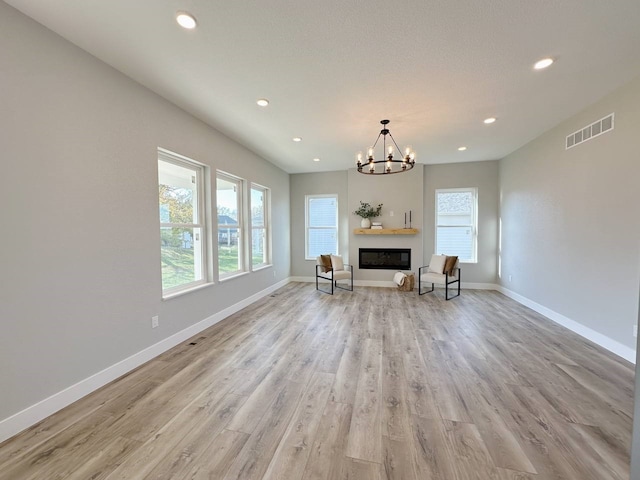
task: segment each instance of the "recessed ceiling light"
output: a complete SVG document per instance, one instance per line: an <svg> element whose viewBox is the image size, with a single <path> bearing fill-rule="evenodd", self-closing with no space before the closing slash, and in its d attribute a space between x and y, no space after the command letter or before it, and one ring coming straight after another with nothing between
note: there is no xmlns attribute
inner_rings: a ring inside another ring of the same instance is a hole
<svg viewBox="0 0 640 480"><path fill-rule="evenodd" d="M540 60L534 64L534 69L539 70L544 69L548 67L554 63L554 59L550 58L545 58Z"/></svg>
<svg viewBox="0 0 640 480"><path fill-rule="evenodd" d="M486 118L483 122L486 124L491 124L495 122L496 120L496 118L494 117L488 117L490 118Z"/></svg>
<svg viewBox="0 0 640 480"><path fill-rule="evenodd" d="M302 140L302 138L300 137L294 137L292 140L295 142L301 142Z"/></svg>
<svg viewBox="0 0 640 480"><path fill-rule="evenodd" d="M463 151L467 150L467 147L466 146L462 146L458 148L458 151Z"/></svg>
<svg viewBox="0 0 640 480"><path fill-rule="evenodd" d="M256 104L262 107L265 107L269 105L269 100L262 98L263 99L258 99L256 103L258 103Z"/></svg>
<svg viewBox="0 0 640 480"><path fill-rule="evenodd" d="M315 162L319 162L320 160L320 158L314 158L313 161Z"/></svg>
<svg viewBox="0 0 640 480"><path fill-rule="evenodd" d="M176 20L178 24L182 27L186 29L194 29L197 24L195 17L190 14L186 12L176 12Z"/></svg>

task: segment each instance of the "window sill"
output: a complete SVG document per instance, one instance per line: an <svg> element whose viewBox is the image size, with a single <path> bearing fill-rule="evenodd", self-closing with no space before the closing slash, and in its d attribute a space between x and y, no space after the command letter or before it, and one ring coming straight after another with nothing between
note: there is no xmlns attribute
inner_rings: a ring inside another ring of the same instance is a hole
<svg viewBox="0 0 640 480"><path fill-rule="evenodd" d="M232 274L231 275L219 278L219 283L223 283L229 280L235 279L249 274L249 272L247 271L242 271L244 272L240 272Z"/></svg>
<svg viewBox="0 0 640 480"><path fill-rule="evenodd" d="M189 288L168 294L162 296L162 301L169 300L186 294L206 288L214 285L214 282L206 282L208 283L199 284Z"/></svg>
<svg viewBox="0 0 640 480"><path fill-rule="evenodd" d="M252 272L256 272L267 269L267 268L271 268L274 266L271 264L263 264L265 265L255 266L257 267L252 267Z"/></svg>

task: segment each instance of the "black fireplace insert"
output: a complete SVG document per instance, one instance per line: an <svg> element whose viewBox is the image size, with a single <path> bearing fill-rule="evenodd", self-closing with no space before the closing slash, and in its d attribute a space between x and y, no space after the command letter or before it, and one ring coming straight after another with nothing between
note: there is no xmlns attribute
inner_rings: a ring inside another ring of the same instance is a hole
<svg viewBox="0 0 640 480"><path fill-rule="evenodd" d="M411 249L391 248L359 248L359 269L377 269L400 270L411 270Z"/></svg>

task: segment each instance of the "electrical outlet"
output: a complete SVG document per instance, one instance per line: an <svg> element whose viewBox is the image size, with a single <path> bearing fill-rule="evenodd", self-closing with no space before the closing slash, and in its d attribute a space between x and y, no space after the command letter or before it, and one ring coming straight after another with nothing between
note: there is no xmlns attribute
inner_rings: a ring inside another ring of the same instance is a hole
<svg viewBox="0 0 640 480"><path fill-rule="evenodd" d="M633 336L636 337L638 336L638 326L637 324L633 326Z"/></svg>
<svg viewBox="0 0 640 480"><path fill-rule="evenodd" d="M509 275L508 277L508 281L511 282L512 280L512 275Z"/></svg>
<svg viewBox="0 0 640 480"><path fill-rule="evenodd" d="M152 328L155 328L159 326L159 317L157 316L153 316L151 320L151 324Z"/></svg>
<svg viewBox="0 0 640 480"><path fill-rule="evenodd" d="M273 270L273 275L274 279L276 276L276 272L277 271Z"/></svg>
<svg viewBox="0 0 640 480"><path fill-rule="evenodd" d="M394 215L394 211L390 211L390 216L393 217Z"/></svg>

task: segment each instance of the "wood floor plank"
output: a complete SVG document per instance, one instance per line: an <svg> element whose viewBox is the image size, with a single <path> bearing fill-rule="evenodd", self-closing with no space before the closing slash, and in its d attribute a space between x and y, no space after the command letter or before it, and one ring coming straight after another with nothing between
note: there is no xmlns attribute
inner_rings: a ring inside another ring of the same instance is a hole
<svg viewBox="0 0 640 480"><path fill-rule="evenodd" d="M225 391L210 391L195 399L152 437L106 478L110 480L120 480L142 478L146 477L153 478L160 476L174 468L179 469L182 465L180 453L184 450L178 446L189 435L188 443L192 444L199 439L208 435L214 436L225 428L231 417L245 399L234 395L227 395L229 388Z"/></svg>
<svg viewBox="0 0 640 480"><path fill-rule="evenodd" d="M402 441L394 440L384 435L383 440L383 467L386 479L391 480L418 480L411 454L411 450L409 447L409 441Z"/></svg>
<svg viewBox="0 0 640 480"><path fill-rule="evenodd" d="M210 480L223 478L229 470L250 436L249 434L227 430L225 430L217 436L213 438L206 449L206 453L199 457L187 475L183 477L175 477L175 480L189 479L190 480Z"/></svg>
<svg viewBox="0 0 640 480"><path fill-rule="evenodd" d="M346 456L356 459L379 463L382 461L382 391L382 340L368 338L365 342L362 361L349 433Z"/></svg>
<svg viewBox="0 0 640 480"><path fill-rule="evenodd" d="M285 380L280 390L269 406L263 406L264 415L249 438L224 477L225 480L250 479L258 480L262 478L268 467L298 403L304 387L303 385Z"/></svg>
<svg viewBox="0 0 640 480"><path fill-rule="evenodd" d="M348 404L329 402L324 410L310 454L304 471L303 480L325 480L338 478L341 468L341 462L335 460L342 457L346 448L346 443L351 422L352 406Z"/></svg>
<svg viewBox="0 0 640 480"><path fill-rule="evenodd" d="M208 399L206 403L200 402L194 408L198 410L195 423L191 423L187 434L175 444L155 462L155 467L145 476L145 480L164 480L168 478L183 479L186 474L192 467L192 463L198 463L209 455L209 450L216 447L211 442L211 438L216 438L223 431L231 418L247 398L229 393L219 400ZM187 419L184 413L177 421L186 423ZM162 433L176 437L180 436L166 430Z"/></svg>
<svg viewBox="0 0 640 480"><path fill-rule="evenodd" d="M383 359L383 366L382 371L383 377L382 386L383 408L382 417L383 429L382 434L394 440L400 441L410 439L412 435L410 418L411 414L408 393L407 377L405 371L402 357L398 356L388 356Z"/></svg>
<svg viewBox="0 0 640 480"><path fill-rule="evenodd" d="M352 292L338 290L334 296L316 292L313 284L290 283L0 445L0 480L113 480L117 479L172 480L288 479L293 480L628 480L634 388L634 366L497 292L465 290L455 300L445 301L440 290L425 295L384 288L358 287Z"/></svg>
<svg viewBox="0 0 640 480"><path fill-rule="evenodd" d="M316 437L316 432L322 416L335 376L331 374L318 372L314 375L300 401L287 430L282 438L262 480L278 480L298 479L302 477L310 453L310 449Z"/></svg>

